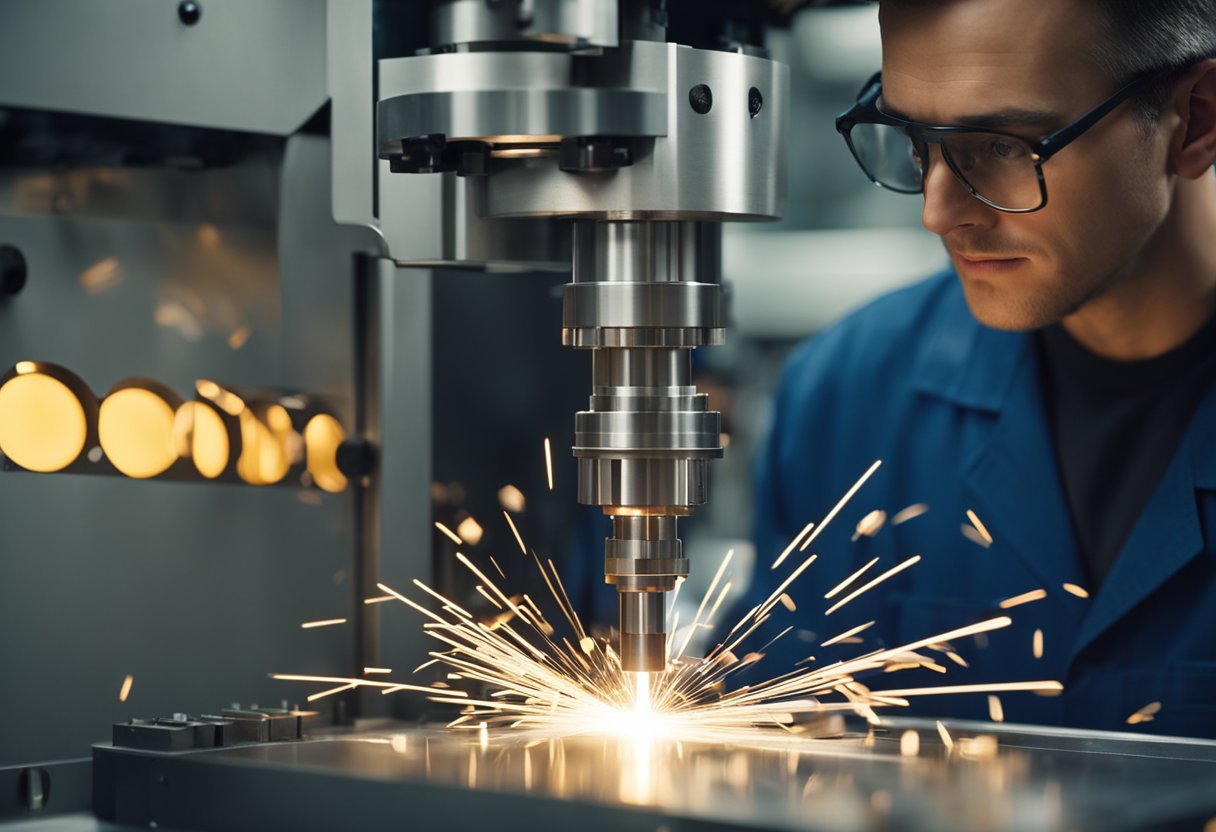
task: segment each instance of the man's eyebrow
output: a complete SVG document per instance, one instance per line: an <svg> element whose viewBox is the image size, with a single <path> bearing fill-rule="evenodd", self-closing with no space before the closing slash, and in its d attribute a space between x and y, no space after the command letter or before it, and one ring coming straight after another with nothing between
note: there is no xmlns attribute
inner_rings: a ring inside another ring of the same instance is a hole
<svg viewBox="0 0 1216 832"><path fill-rule="evenodd" d="M1044 126L1060 123L1060 115L1052 111L1021 108L1006 108L988 113L965 116L950 123L955 125L997 129ZM896 108L890 106L888 102L880 99L878 103L882 112L906 120L915 121Z"/></svg>

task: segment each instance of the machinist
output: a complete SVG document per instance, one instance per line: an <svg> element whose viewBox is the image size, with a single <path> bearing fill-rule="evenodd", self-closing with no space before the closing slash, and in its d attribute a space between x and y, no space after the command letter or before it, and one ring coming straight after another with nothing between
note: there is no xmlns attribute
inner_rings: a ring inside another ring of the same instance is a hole
<svg viewBox="0 0 1216 832"><path fill-rule="evenodd" d="M1040 588L1047 597L1009 609L1013 627L953 646L968 668L943 660L949 676L918 669L863 680L874 690L936 684L1058 679L1066 687L1061 695L1006 694L1003 711L1007 721L1216 737L1216 183L1216 2L1208 0L881 0L882 66L837 125L866 176L892 191L923 195L923 225L941 238L953 263L950 271L880 299L799 347L788 364L775 401L773 425L757 466L757 577L745 610L802 558L772 572L767 566L808 521L819 519L876 458L884 463L846 512L814 544L821 558L795 587L799 631L776 642L763 662L770 673L814 653L819 662L907 642L1003 612L999 602ZM872 575L917 552L923 561L822 620L825 591L876 556ZM913 713L988 719L986 697L971 694L914 699ZM873 508L893 513L917 502L929 506L922 516L852 541L855 521ZM866 643L820 650L826 638L873 618ZM960 534L971 508L992 539ZM1150 704L1151 719L1127 719Z"/></svg>

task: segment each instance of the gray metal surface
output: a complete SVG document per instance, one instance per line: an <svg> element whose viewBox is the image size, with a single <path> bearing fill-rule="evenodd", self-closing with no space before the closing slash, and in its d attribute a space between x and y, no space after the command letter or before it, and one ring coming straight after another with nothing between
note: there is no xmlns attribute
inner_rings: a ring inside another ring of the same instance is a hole
<svg viewBox="0 0 1216 832"><path fill-rule="evenodd" d="M180 21L176 3L157 0L126 0L116 3L81 3L74 0L41 0L30 2L0 2L0 105L285 135L297 129L326 102L326 0L206 0L199 22L188 27ZM363 61L370 63L370 40Z"/></svg>
<svg viewBox="0 0 1216 832"><path fill-rule="evenodd" d="M433 44L437 46L482 43L495 44L514 41L532 41L560 44L571 47L611 47L617 45L619 33L617 0L517 0L488 3L484 0L444 0L437 4L432 14Z"/></svg>
<svg viewBox="0 0 1216 832"><path fill-rule="evenodd" d="M300 743L178 755L123 755L103 764L134 776L120 788L148 788L149 819L200 829L278 827L305 830L337 824L350 829L381 828L409 805L411 822L428 829L467 829L471 823L501 829L559 828L576 822L580 829L640 829L863 830L1089 830L1198 829L1216 813L1216 744L1083 731L1061 736L1031 728L985 724L947 724L957 746L948 754L933 726L897 722L867 743L859 737L817 740L759 731L752 742L726 744L641 736L545 738L497 731L480 740L477 732L413 729ZM962 750L978 731L997 739L993 755ZM901 755L901 735L919 726L920 750L916 756ZM109 756L99 749L98 765Z"/></svg>
<svg viewBox="0 0 1216 832"><path fill-rule="evenodd" d="M7 681L0 688L0 764L78 754L90 740L106 735L109 723L140 714L211 710L234 699L277 705L283 693L264 677L281 662L319 669L351 665L354 644L349 630L300 631L299 622L349 610L353 513L350 495L299 495L287 489L258 489L209 484L150 483L105 477L41 476L0 474L0 656L4 657ZM324 138L292 144L280 168L275 160L241 178L217 171L226 200L265 207L264 218L206 219L212 174L174 175L151 171L3 174L5 193L58 192L84 179L86 193L158 192L159 202L201 209L195 217L118 217L116 208L99 217L72 210L65 214L12 213L12 202L0 206L0 238L21 248L31 265L27 289L0 309L0 364L36 357L69 366L101 394L123 377L150 376L188 395L196 378L215 378L242 386L300 386L335 398L346 421L352 399L352 343L347 322L353 298L348 259L327 208L328 153ZM289 200L288 225L302 236L278 254L280 242L294 232L276 232L275 214ZM135 677L130 699L119 703L119 689L127 673ZM248 340L235 350L229 340L243 327Z"/></svg>
<svg viewBox="0 0 1216 832"><path fill-rule="evenodd" d="M373 266L375 280L356 282L357 257L385 249L374 227L370 0L249 3L209 0L194 27L179 22L174 2L80 3L0 3L0 104L287 136L333 96L333 136L259 137L258 152L229 166L186 173L158 168L0 168L0 241L20 248L30 267L26 290L0 305L0 366L31 357L57 362L80 374L99 395L127 376L148 376L188 396L196 379L318 393L333 401L346 429L354 431L358 398L375 393L375 438L383 439L387 476L375 479L371 497L196 483L137 482L107 477L0 475L0 651L6 674L0 697L0 764L74 755L126 717L212 711L230 703L278 705L288 693L266 675L275 670L355 672L380 652L358 653L357 637L376 628L381 609L364 610L368 576L396 580L429 574L430 368L429 275L399 275L391 264ZM388 633L401 662L416 656L416 633ZM74 134L57 137L67 149L92 137L90 122L77 120ZM301 621L342 615L351 625L301 631ZM379 322L364 344L355 315ZM135 680L128 700L118 701L127 674Z"/></svg>
<svg viewBox="0 0 1216 832"><path fill-rule="evenodd" d="M477 181L485 190L485 212L492 217L571 216L617 219L752 220L777 219L785 209L786 191L785 129L788 104L788 69L780 64L746 55L699 50L668 43L636 42L625 44L604 59L603 80L632 88L653 89L660 82L667 97L667 131L648 148L635 154L634 164L612 172L574 175L562 172L550 158L499 159L492 175ZM712 89L713 106L705 115L695 111L689 102L690 89L703 83ZM754 118L749 112L749 90L759 89L765 104Z"/></svg>

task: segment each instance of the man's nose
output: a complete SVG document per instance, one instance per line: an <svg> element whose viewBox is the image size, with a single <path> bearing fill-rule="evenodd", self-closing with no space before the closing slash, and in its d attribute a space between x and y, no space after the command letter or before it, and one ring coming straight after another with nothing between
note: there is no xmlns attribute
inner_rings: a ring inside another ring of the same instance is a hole
<svg viewBox="0 0 1216 832"><path fill-rule="evenodd" d="M993 210L972 196L968 188L950 168L946 162L939 145L931 145L927 148L929 155L928 169L923 182L924 205L922 215L922 223L927 230L941 236L956 228L988 224Z"/></svg>

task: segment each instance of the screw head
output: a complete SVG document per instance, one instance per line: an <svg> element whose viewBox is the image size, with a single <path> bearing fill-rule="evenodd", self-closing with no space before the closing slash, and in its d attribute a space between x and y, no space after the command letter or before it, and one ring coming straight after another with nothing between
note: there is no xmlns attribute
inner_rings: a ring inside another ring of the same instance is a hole
<svg viewBox="0 0 1216 832"><path fill-rule="evenodd" d="M755 118L760 112L763 106L763 96L757 87L751 87L748 96L748 108L750 117Z"/></svg>
<svg viewBox="0 0 1216 832"><path fill-rule="evenodd" d="M187 26L192 26L196 24L201 17L201 5L195 0L182 0L178 6L178 14L180 22Z"/></svg>
<svg viewBox="0 0 1216 832"><path fill-rule="evenodd" d="M712 92L709 86L705 84L698 84L690 89L689 96L689 103L693 110L699 114L705 115L710 111L713 101L712 96Z"/></svg>

